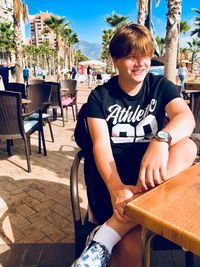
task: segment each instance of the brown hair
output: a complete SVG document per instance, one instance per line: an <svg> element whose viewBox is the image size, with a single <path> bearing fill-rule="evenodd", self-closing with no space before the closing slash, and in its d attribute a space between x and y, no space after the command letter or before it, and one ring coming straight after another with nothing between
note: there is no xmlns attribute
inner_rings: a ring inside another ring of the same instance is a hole
<svg viewBox="0 0 200 267"><path fill-rule="evenodd" d="M111 55L111 57L120 58L124 57L130 54L133 49L134 51L134 55L137 56L148 56L152 57L154 52L154 46L152 37L149 31L145 26L133 23L128 25L123 26L117 30L112 38L109 46L109 50Z"/></svg>

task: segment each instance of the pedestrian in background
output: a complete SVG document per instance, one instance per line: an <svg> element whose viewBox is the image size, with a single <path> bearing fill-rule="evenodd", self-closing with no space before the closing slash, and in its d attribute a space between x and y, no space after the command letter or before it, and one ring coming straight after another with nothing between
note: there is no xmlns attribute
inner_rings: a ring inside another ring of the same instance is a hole
<svg viewBox="0 0 200 267"><path fill-rule="evenodd" d="M8 83L9 83L9 70L10 70L14 67L9 67L8 65L4 64L5 65L1 65L0 68L0 74L3 80L4 88L6 88Z"/></svg>
<svg viewBox="0 0 200 267"><path fill-rule="evenodd" d="M75 66L73 66L72 69L71 74L72 72L71 76L72 74L72 79L75 79L77 72L77 70Z"/></svg>
<svg viewBox="0 0 200 267"><path fill-rule="evenodd" d="M88 88L91 88L92 86L92 69L90 65L87 67L88 84Z"/></svg>
<svg viewBox="0 0 200 267"><path fill-rule="evenodd" d="M25 68L23 70L23 76L24 82L27 86L28 84L29 74L29 70L26 65Z"/></svg>
<svg viewBox="0 0 200 267"><path fill-rule="evenodd" d="M182 62L179 67L178 69L178 73L180 81L181 89L181 93L183 94L183 98L184 97L186 93L185 90L185 85L184 87L185 81L187 74L189 74L189 71L188 71L184 62Z"/></svg>

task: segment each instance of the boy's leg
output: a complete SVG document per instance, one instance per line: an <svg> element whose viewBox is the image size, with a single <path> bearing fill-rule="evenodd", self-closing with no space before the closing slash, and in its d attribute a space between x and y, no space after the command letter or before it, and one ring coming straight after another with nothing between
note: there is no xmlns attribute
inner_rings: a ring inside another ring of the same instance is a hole
<svg viewBox="0 0 200 267"><path fill-rule="evenodd" d="M142 250L141 233L142 228L140 225L136 225L135 227L128 232L114 248L112 254L109 265L111 267L125 267L123 266L130 267L140 267L141 265L141 261L142 253L141 255Z"/></svg>

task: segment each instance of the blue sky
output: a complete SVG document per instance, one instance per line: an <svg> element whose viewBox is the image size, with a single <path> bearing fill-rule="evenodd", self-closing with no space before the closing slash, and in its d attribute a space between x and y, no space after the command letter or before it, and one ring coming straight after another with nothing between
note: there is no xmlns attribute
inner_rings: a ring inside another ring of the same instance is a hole
<svg viewBox="0 0 200 267"><path fill-rule="evenodd" d="M137 11L136 0L98 0L100 1L92 0L49 0L26 0L25 2L28 6L29 10L29 14L33 15L40 12L40 11L44 12L48 10L50 14L51 13L64 17L72 22L71 26L74 32L78 34L80 40L82 40L93 43L101 43L102 30L109 28L105 21L105 17L111 14L113 11L119 14L130 17L128 18L136 23L137 17ZM154 28L155 26L156 35L165 36L166 23L167 1L165 0L160 0L160 3L158 7L155 7L153 0L153 11L152 9L153 20ZM191 8L196 8L200 9L200 0L182 0L182 21L187 20L190 25L197 12L192 11ZM189 41L187 34L186 36L182 36L182 42Z"/></svg>

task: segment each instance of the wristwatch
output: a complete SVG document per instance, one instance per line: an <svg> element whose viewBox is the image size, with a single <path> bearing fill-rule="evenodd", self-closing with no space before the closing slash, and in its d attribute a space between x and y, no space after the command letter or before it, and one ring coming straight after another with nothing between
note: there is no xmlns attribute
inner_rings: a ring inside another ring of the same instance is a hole
<svg viewBox="0 0 200 267"><path fill-rule="evenodd" d="M168 143L170 145L172 138L170 134L168 132L164 131L158 131L156 135L154 137L157 141L164 142Z"/></svg>

